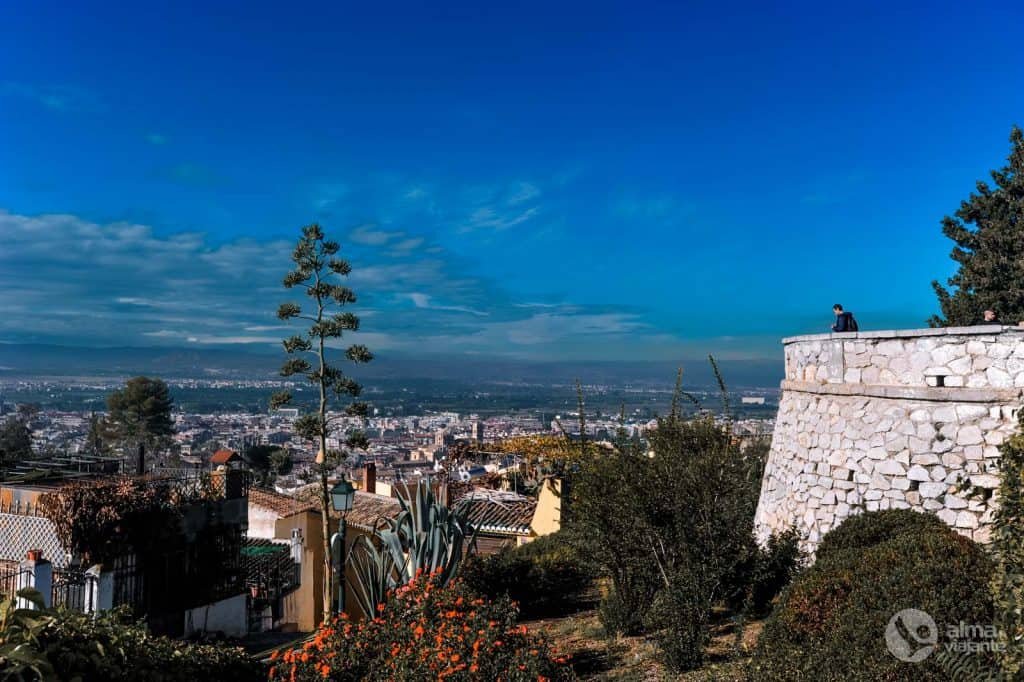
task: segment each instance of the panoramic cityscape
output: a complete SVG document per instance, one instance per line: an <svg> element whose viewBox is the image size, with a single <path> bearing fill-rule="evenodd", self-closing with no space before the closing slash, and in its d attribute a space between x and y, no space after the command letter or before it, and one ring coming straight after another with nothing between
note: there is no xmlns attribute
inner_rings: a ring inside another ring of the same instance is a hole
<svg viewBox="0 0 1024 682"><path fill-rule="evenodd" d="M679 681L1024 680L1024 87L1024 8L1018 3L731 6L700 2L340 5L41 3L0 8L0 287L0 680L34 681Z"/></svg>

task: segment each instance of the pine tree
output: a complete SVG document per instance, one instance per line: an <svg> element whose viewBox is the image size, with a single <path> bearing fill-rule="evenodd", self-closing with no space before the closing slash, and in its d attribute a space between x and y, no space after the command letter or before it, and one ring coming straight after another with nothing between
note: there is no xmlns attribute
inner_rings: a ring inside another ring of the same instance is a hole
<svg viewBox="0 0 1024 682"><path fill-rule="evenodd" d="M31 459L33 455L31 436L31 430L26 419L19 417L12 417L0 424L0 468L13 465L24 460Z"/></svg>
<svg viewBox="0 0 1024 682"><path fill-rule="evenodd" d="M305 334L292 336L282 342L290 357L281 368L281 376L303 375L318 391L318 405L315 412L305 414L296 420L294 428L299 435L317 444L316 464L320 487L318 493L321 514L324 561L323 609L325 622L331 618L332 590L329 520L330 502L328 475L344 458L344 453L328 452L327 439L339 417L367 415L367 404L354 400L361 394L361 386L328 361L328 342L342 338L345 333L359 330L359 317L343 309L357 300L351 288L331 282L332 277L347 277L351 270L349 262L335 257L341 246L336 242L327 240L321 227L314 224L304 227L291 257L296 267L284 277L283 284L287 289L298 287L311 299L311 305L304 311L300 305L292 302L281 304L277 313L280 320L302 319L310 324ZM344 356L353 363L368 363L374 357L364 345L354 344L345 349ZM348 398L348 403L342 416L328 416L329 402ZM360 432L351 432L346 439L348 448L365 447L367 438ZM284 391L273 395L270 407L277 408L292 402L291 393Z"/></svg>
<svg viewBox="0 0 1024 682"><path fill-rule="evenodd" d="M149 450L166 446L174 432L174 424L171 414L173 403L167 384L163 380L140 376L128 380L123 389L114 390L107 398L108 417L104 422L110 440L120 443L126 450L143 445Z"/></svg>
<svg viewBox="0 0 1024 682"><path fill-rule="evenodd" d="M932 317L928 322L933 326L964 326L979 323L985 309L994 310L1004 323L1014 324L1024 320L1024 132L1014 125L1010 137L1012 146L1007 165L991 172L994 187L982 181L977 182L977 191L964 201L953 217L947 216L942 221L944 235L956 242L950 257L959 264L959 269L947 282L949 289L934 280L932 284L939 300L941 314Z"/></svg>

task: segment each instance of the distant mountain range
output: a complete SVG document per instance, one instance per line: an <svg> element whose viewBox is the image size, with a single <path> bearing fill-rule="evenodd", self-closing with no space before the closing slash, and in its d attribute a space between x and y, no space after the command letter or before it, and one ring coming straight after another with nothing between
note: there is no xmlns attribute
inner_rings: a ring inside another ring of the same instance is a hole
<svg viewBox="0 0 1024 682"><path fill-rule="evenodd" d="M0 377L125 376L144 374L177 378L229 378L274 379L284 355L221 348L111 347L102 348L0 343ZM497 357L467 356L416 356L382 353L369 365L360 367L356 373L361 381L441 380L469 384L501 382L551 384L570 383L578 379L584 384L637 385L671 385L675 380L676 365L662 362L535 362ZM777 387L783 372L781 356L778 360L722 360L720 365L729 387ZM714 378L706 359L682 360L685 384L689 386L714 385Z"/></svg>

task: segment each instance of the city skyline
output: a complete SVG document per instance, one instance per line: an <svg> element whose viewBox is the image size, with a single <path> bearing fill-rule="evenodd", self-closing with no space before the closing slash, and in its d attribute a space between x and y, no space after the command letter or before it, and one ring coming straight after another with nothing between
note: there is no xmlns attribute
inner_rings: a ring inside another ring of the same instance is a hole
<svg viewBox="0 0 1024 682"><path fill-rule="evenodd" d="M7 9L0 61L8 66L0 83L0 342L62 345L233 348L270 352L290 330L273 318L299 226L319 221L350 257L364 330L355 336L382 357L417 353L541 360L677 362L713 353L724 359L781 361L780 336L827 330L836 300L856 312L863 328L921 327L937 307L929 282L953 272L938 222L1006 157L1009 126L1022 121L1024 93L1012 86L1024 60L1015 35L1024 11L1008 3L967 11L864 8L849 12L809 5L777 11L748 6L728 20L712 5L623 7L611 5L423 8L320 7L286 17L258 6L192 21L188 6L157 10L127 6L92 11L42 4Z"/></svg>

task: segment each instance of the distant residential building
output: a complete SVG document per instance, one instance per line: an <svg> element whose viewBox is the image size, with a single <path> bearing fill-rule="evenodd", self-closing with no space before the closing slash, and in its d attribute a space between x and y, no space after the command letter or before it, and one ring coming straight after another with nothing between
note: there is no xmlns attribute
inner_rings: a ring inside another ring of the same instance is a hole
<svg viewBox="0 0 1024 682"><path fill-rule="evenodd" d="M472 434L471 438L481 445L484 441L485 429L484 424L481 420L477 420L472 423Z"/></svg>
<svg viewBox="0 0 1024 682"><path fill-rule="evenodd" d="M221 467L230 468L238 468L242 465L243 461L242 457L235 451L227 449L219 449L211 456L210 461L212 467L216 469Z"/></svg>

